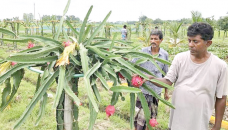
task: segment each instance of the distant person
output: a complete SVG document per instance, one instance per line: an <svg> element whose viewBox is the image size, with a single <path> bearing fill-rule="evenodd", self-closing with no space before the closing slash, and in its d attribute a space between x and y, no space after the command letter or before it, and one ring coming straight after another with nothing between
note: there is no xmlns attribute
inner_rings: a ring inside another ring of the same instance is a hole
<svg viewBox="0 0 228 130"><path fill-rule="evenodd" d="M151 31L158 31L159 30L157 25L156 27L155 25L154 30L152 27Z"/></svg>
<svg viewBox="0 0 228 130"><path fill-rule="evenodd" d="M169 70L164 78L157 78L148 75L148 79L156 79L161 81L171 86L174 82L174 90L172 94L172 103L175 107L175 109L171 109L169 125L170 130L208 130L209 121L212 114L213 109L215 108L215 124L211 130L220 130L224 112L225 111L228 86L228 81L227 66L226 62L220 59L212 53L208 52L208 48L212 44L212 40L214 33L213 28L209 24L205 23L198 23L196 22L189 26L187 31L189 51L183 52L176 55L169 69ZM151 82L158 86L163 87L161 85Z"/></svg>
<svg viewBox="0 0 228 130"><path fill-rule="evenodd" d="M155 30L158 30L158 28L159 27L155 26Z"/></svg>
<svg viewBox="0 0 228 130"><path fill-rule="evenodd" d="M122 36L122 40L126 40L127 38L127 28L126 30L127 26L125 25L124 25L121 31Z"/></svg>

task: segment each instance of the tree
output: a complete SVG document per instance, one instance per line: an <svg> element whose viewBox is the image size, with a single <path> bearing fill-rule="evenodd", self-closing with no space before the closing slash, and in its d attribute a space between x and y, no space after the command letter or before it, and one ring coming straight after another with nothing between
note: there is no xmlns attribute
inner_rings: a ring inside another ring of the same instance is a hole
<svg viewBox="0 0 228 130"><path fill-rule="evenodd" d="M153 22L154 21L150 18L146 18L145 23L152 24Z"/></svg>
<svg viewBox="0 0 228 130"><path fill-rule="evenodd" d="M190 18L183 18L179 21L181 22L185 25L191 24L192 23L192 19Z"/></svg>
<svg viewBox="0 0 228 130"><path fill-rule="evenodd" d="M56 15L52 15L51 18L50 23L51 21L52 27L52 32L53 38L54 38L56 31L56 23L58 23L60 21L58 20Z"/></svg>
<svg viewBox="0 0 228 130"><path fill-rule="evenodd" d="M31 28L31 24L33 21L33 14L32 13L26 14L28 13L24 13L23 16L23 21L25 21L21 24L25 27L25 34L28 34L29 30L31 35L31 30L30 26Z"/></svg>
<svg viewBox="0 0 228 130"><path fill-rule="evenodd" d="M165 37L166 34L166 28L167 28L169 23L165 21L164 23L163 21L163 33Z"/></svg>
<svg viewBox="0 0 228 130"><path fill-rule="evenodd" d="M181 25L184 23L180 22L182 23L172 22L170 23L169 24L169 28L171 32L171 35L172 39L170 39L170 43L174 46L175 46L181 42L182 41L178 39L179 37L179 31L181 27Z"/></svg>
<svg viewBox="0 0 228 130"><path fill-rule="evenodd" d="M215 21L214 16L210 16L212 17L208 17L204 20L214 28L216 25L216 19Z"/></svg>
<svg viewBox="0 0 228 130"><path fill-rule="evenodd" d="M133 25L135 25L136 33L139 38L139 32L140 22L137 22Z"/></svg>
<svg viewBox="0 0 228 130"><path fill-rule="evenodd" d="M106 38L110 39L111 37L111 28L113 28L115 26L109 23L105 23L107 24L104 26L105 35L105 39Z"/></svg>
<svg viewBox="0 0 228 130"><path fill-rule="evenodd" d="M73 15L67 15L66 18L68 21L74 21L77 22L75 21L79 22L80 20L80 18L76 17Z"/></svg>
<svg viewBox="0 0 228 130"><path fill-rule="evenodd" d="M202 14L200 12L196 11L191 11L192 17L192 21L193 23L198 22L202 22L203 18L202 19Z"/></svg>
<svg viewBox="0 0 228 130"><path fill-rule="evenodd" d="M43 15L42 18L43 21L47 22L51 20L51 16L49 15Z"/></svg>
<svg viewBox="0 0 228 130"><path fill-rule="evenodd" d="M219 27L219 29L224 30L224 38L226 33L227 36L228 24L228 16L224 16L226 17L220 17L220 18L217 23Z"/></svg>
<svg viewBox="0 0 228 130"><path fill-rule="evenodd" d="M136 23L138 21L127 21L127 24L131 24L132 25Z"/></svg>
<svg viewBox="0 0 228 130"><path fill-rule="evenodd" d="M0 27L5 28L8 26L8 23L6 19L4 19L3 22L2 22ZM1 33L1 38L3 39L4 37L4 33ZM2 39L1 44L2 46L4 43L4 41Z"/></svg>
<svg viewBox="0 0 228 130"><path fill-rule="evenodd" d="M33 14L31 13L24 13L23 16L23 20L26 21L33 21Z"/></svg>
<svg viewBox="0 0 228 130"><path fill-rule="evenodd" d="M147 18L147 16L143 15L139 17L139 21L142 22L144 22Z"/></svg>
<svg viewBox="0 0 228 130"><path fill-rule="evenodd" d="M163 24L163 21L161 19L158 18L154 20L153 23L156 24L161 24L159 25Z"/></svg>

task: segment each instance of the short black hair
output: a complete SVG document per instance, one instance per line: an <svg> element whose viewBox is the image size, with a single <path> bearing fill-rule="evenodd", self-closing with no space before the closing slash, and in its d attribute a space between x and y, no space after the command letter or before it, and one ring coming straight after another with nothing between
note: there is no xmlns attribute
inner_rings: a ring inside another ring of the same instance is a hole
<svg viewBox="0 0 228 130"><path fill-rule="evenodd" d="M126 28L128 26L125 25L122 27Z"/></svg>
<svg viewBox="0 0 228 130"><path fill-rule="evenodd" d="M163 39L163 34L161 30L152 30L150 34L150 36L153 35L158 35L159 37L159 39Z"/></svg>
<svg viewBox="0 0 228 130"><path fill-rule="evenodd" d="M198 22L196 22L194 23L188 27L187 34L187 36L192 37L197 36L195 35L199 35L202 37L200 38L206 41L208 40L212 40L212 39L214 35L214 31L210 24L206 23Z"/></svg>

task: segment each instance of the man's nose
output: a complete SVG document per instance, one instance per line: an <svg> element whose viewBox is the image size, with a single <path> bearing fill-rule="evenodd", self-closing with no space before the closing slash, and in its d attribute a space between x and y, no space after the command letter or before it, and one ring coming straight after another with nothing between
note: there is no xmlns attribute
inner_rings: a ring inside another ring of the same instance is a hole
<svg viewBox="0 0 228 130"><path fill-rule="evenodd" d="M189 41L188 45L189 47L193 47L193 41Z"/></svg>

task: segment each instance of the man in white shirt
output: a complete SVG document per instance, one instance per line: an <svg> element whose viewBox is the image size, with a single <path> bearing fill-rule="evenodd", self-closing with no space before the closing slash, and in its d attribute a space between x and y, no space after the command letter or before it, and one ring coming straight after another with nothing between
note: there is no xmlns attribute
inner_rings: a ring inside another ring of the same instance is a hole
<svg viewBox="0 0 228 130"><path fill-rule="evenodd" d="M214 33L213 28L209 24L205 23L195 23L189 26L187 34L189 43L188 42L189 51L180 53L176 55L169 70L167 74L164 78L156 78L152 76L147 76L151 79L156 79L170 85L175 84L174 87L175 88L172 95L172 103L175 107L175 109L171 109L169 126L170 130L208 130L208 126L211 114L215 107L215 124L211 130L220 130L223 116L225 110L228 84L227 69L227 64L216 56L206 50L212 44L212 40ZM161 85L154 83L157 86L163 87Z"/></svg>

